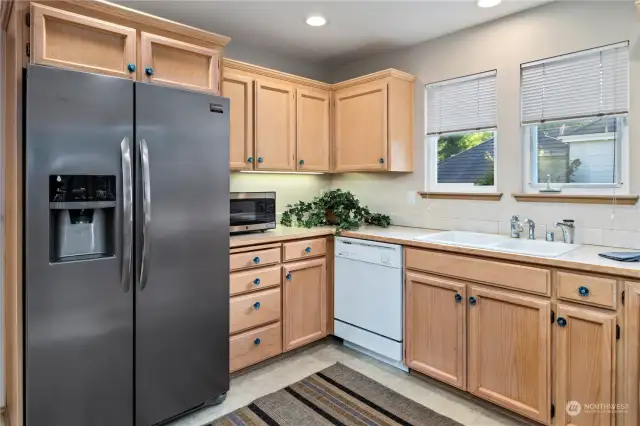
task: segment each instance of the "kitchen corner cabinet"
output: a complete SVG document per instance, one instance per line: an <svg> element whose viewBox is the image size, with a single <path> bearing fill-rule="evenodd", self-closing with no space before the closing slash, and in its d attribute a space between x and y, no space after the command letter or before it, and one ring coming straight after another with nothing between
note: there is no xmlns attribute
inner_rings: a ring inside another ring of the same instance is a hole
<svg viewBox="0 0 640 426"><path fill-rule="evenodd" d="M255 83L255 166L256 170L295 171L295 149L296 109L295 88L291 85L284 83L278 83L257 79Z"/></svg>
<svg viewBox="0 0 640 426"><path fill-rule="evenodd" d="M303 261L284 265L283 271L284 277L283 284L284 288L283 299L283 341L284 351L288 351L324 337L327 332L327 322L326 318L327 304L326 259L322 257L317 259Z"/></svg>
<svg viewBox="0 0 640 426"><path fill-rule="evenodd" d="M175 40L146 32L141 32L141 50L142 66L140 71L143 82L163 85L215 94L220 94L219 79L220 54L217 50Z"/></svg>
<svg viewBox="0 0 640 426"><path fill-rule="evenodd" d="M464 390L466 385L466 283L435 277L419 273L407 272L405 283L405 301L406 365L410 368Z"/></svg>
<svg viewBox="0 0 640 426"><path fill-rule="evenodd" d="M298 171L329 171L330 165L330 135L330 94L326 91L297 88L297 163L296 167Z"/></svg>
<svg viewBox="0 0 640 426"><path fill-rule="evenodd" d="M32 3L30 11L31 15L31 63L72 69L80 71L96 73L131 79L135 79L136 49L136 30L131 28L38 4Z"/></svg>
<svg viewBox="0 0 640 426"><path fill-rule="evenodd" d="M551 301L504 291L492 290L471 285L468 294L468 390L478 396L522 415L547 424L550 420L551 352L551 326L550 322L551 308Z"/></svg>
<svg viewBox="0 0 640 426"><path fill-rule="evenodd" d="M624 426L637 426L640 422L640 283L634 283L628 282L625 289L626 295L626 302L624 314L625 334L625 346L624 377L626 377L625 397L621 402L628 404L629 409L627 414L622 417L625 419Z"/></svg>
<svg viewBox="0 0 640 426"><path fill-rule="evenodd" d="M230 72L225 72L223 77L222 86L222 92L224 96L230 99L230 168L233 170L252 170L254 158L253 151L254 147L253 130L253 91L254 79Z"/></svg>
<svg viewBox="0 0 640 426"><path fill-rule="evenodd" d="M408 172L413 171L413 77L395 70L390 70L359 79L347 81L333 86L334 118L333 129L334 133L333 146L333 171L338 172L361 171L397 171Z"/></svg>
<svg viewBox="0 0 640 426"><path fill-rule="evenodd" d="M557 412L556 425L563 426L571 425L588 426L614 426L614 415L608 410L597 410L589 413L584 404L615 404L614 395L615 371L616 317L615 313L605 313L585 308L581 308L558 304L555 331L556 338L555 357L555 389ZM577 401L583 409L576 415L568 415L565 408L570 401Z"/></svg>

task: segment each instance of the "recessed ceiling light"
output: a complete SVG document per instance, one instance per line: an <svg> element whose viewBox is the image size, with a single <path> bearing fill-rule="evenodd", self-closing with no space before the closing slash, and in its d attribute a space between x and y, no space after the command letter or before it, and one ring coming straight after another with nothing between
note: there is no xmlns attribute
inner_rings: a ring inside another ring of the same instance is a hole
<svg viewBox="0 0 640 426"><path fill-rule="evenodd" d="M316 16L312 16L308 18L307 17L306 23L311 26L317 27L326 25L327 21L324 17L318 15Z"/></svg>
<svg viewBox="0 0 640 426"><path fill-rule="evenodd" d="M478 0L477 3L478 7L484 8L488 8L496 6L500 4L502 0Z"/></svg>

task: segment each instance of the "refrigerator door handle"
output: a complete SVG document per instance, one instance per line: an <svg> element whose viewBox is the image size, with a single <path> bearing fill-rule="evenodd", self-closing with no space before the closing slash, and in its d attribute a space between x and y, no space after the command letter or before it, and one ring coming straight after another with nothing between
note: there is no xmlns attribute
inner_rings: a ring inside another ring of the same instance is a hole
<svg viewBox="0 0 640 426"><path fill-rule="evenodd" d="M122 228L122 259L121 282L124 293L128 293L131 284L132 252L133 215L132 200L133 195L132 180L132 165L129 138L125 137L121 142L122 174L123 213Z"/></svg>
<svg viewBox="0 0 640 426"><path fill-rule="evenodd" d="M146 286L149 273L150 243L149 227L151 220L151 191L148 147L145 139L141 139L139 145L142 168L142 185L143 207L143 223L142 232L143 242L141 266L140 277L140 291L144 290Z"/></svg>

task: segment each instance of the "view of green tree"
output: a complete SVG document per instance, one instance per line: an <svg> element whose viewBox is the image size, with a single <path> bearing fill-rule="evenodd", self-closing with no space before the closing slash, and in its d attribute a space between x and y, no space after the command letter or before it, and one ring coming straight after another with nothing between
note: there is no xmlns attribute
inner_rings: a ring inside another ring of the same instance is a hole
<svg viewBox="0 0 640 426"><path fill-rule="evenodd" d="M493 136L493 132L474 132L465 134L445 136L440 136L438 139L438 163L446 159L476 146L492 138Z"/></svg>
<svg viewBox="0 0 640 426"><path fill-rule="evenodd" d="M478 179L473 185L480 186L494 186L495 169L495 165L487 171L482 178ZM495 162L494 156L487 152L485 152L485 158L491 162L493 165Z"/></svg>

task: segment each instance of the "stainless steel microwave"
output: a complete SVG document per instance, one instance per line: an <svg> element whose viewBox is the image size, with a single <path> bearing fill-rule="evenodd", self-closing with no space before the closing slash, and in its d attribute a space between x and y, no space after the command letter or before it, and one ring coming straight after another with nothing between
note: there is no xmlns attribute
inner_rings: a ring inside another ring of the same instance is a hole
<svg viewBox="0 0 640 426"><path fill-rule="evenodd" d="M276 192L236 192L230 194L230 232L234 233L252 231L264 231L276 228Z"/></svg>

